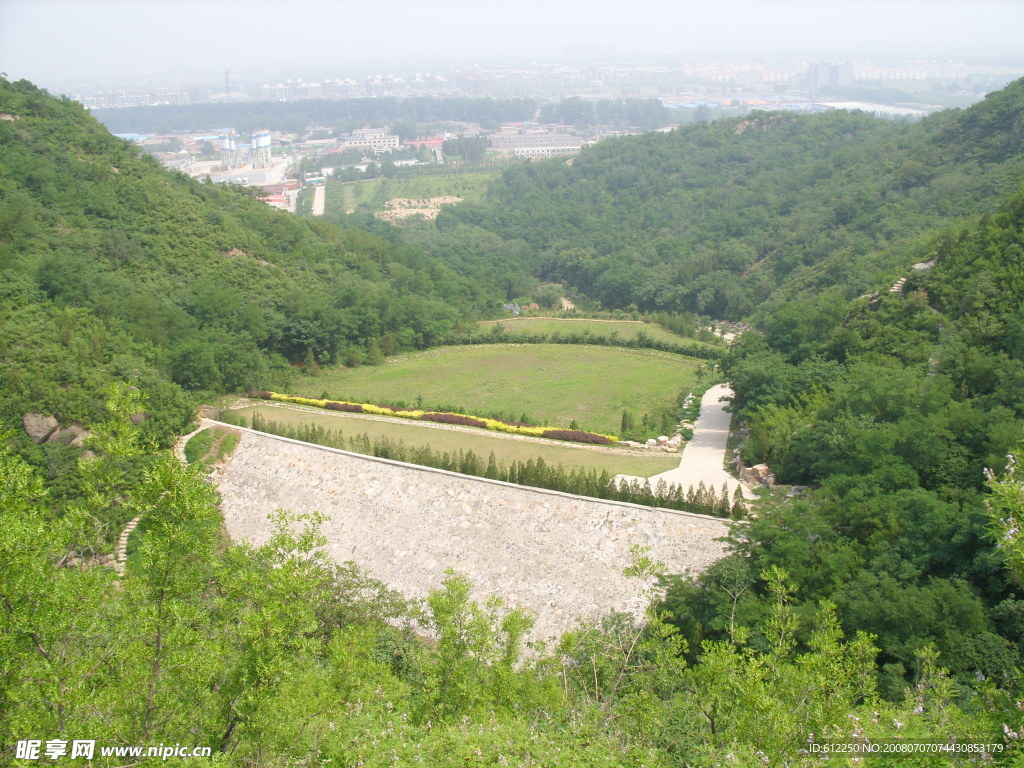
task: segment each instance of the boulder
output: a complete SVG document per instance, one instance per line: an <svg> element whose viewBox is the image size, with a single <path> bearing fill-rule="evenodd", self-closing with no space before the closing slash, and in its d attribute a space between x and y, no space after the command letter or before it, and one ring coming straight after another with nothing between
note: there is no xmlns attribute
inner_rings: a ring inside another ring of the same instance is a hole
<svg viewBox="0 0 1024 768"><path fill-rule="evenodd" d="M89 431L78 425L72 425L65 428L55 430L49 437L47 442L78 447L84 446L85 441L90 435Z"/></svg>
<svg viewBox="0 0 1024 768"><path fill-rule="evenodd" d="M147 419L147 414L143 412L138 412L130 415L129 419L133 426L138 426Z"/></svg>
<svg viewBox="0 0 1024 768"><path fill-rule="evenodd" d="M47 440L59 426L58 421L52 416L48 416L37 413L28 413L23 416L23 425L26 432L30 438L34 443L41 443Z"/></svg>
<svg viewBox="0 0 1024 768"><path fill-rule="evenodd" d="M74 424L70 429L76 430L76 436L70 441L69 445L76 447L81 447L85 445L86 441L91 435L90 431Z"/></svg>
<svg viewBox="0 0 1024 768"><path fill-rule="evenodd" d="M743 481L760 484L768 485L768 478L771 478L771 482L774 483L774 476L767 464L760 464L744 469L741 474L741 478Z"/></svg>
<svg viewBox="0 0 1024 768"><path fill-rule="evenodd" d="M656 438L656 443L662 446L667 444L669 440L668 436L664 435L661 435Z"/></svg>
<svg viewBox="0 0 1024 768"><path fill-rule="evenodd" d="M655 447L658 445L657 440L656 440L652 438L646 441L645 445L648 447Z"/></svg>

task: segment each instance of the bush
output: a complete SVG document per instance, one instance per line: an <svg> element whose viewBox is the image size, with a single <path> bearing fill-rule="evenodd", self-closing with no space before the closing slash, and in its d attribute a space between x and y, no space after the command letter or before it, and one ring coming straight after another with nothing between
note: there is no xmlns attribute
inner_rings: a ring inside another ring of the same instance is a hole
<svg viewBox="0 0 1024 768"><path fill-rule="evenodd" d="M611 444L617 440L611 436L577 430L569 430L545 429L542 436L546 438L583 443L606 445Z"/></svg>
<svg viewBox="0 0 1024 768"><path fill-rule="evenodd" d="M325 408L332 410L349 412L362 413L364 408L361 405L347 402L327 401Z"/></svg>
<svg viewBox="0 0 1024 768"><path fill-rule="evenodd" d="M486 421L474 417L452 413L426 412L421 418L422 420L448 424L453 424L483 428L487 427Z"/></svg>

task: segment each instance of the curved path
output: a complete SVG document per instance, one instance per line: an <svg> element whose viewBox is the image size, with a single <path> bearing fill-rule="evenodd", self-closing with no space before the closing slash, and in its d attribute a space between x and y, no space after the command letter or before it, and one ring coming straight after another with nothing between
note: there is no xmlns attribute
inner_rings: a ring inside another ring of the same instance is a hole
<svg viewBox="0 0 1024 768"><path fill-rule="evenodd" d="M679 485L684 488L697 487L700 483L719 492L724 484L732 497L738 487L746 500L757 498L752 490L725 471L724 466L726 448L732 415L724 410L727 403L734 393L728 384L719 384L708 389L702 398L700 415L694 426L693 436L684 447L679 467L647 478L653 488L661 479L667 484ZM616 478L634 479L629 476L620 475ZM637 478L642 482L645 478Z"/></svg>
<svg viewBox="0 0 1024 768"><path fill-rule="evenodd" d="M118 576L124 577L127 559L127 545L129 536L141 520L141 516L137 516L128 523L121 533L119 539L117 547L114 566Z"/></svg>

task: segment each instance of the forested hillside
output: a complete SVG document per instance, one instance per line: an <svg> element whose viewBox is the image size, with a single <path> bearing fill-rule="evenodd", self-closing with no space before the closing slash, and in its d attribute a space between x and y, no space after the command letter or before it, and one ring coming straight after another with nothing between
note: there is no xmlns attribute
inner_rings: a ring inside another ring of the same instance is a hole
<svg viewBox="0 0 1024 768"><path fill-rule="evenodd" d="M1017 188L1024 173L1020 126L1024 81L1018 81L967 110L944 112L914 124L896 123L842 110L813 116L765 113L672 131L599 143L574 157L508 168L501 182L490 185L490 201L458 206L438 218L438 229L471 226L529 246L520 268L547 279L565 282L609 308L635 306L643 310L690 311L722 318L742 318L764 306L766 313L794 295L826 292L848 300L918 260L919 236L940 225L991 210Z"/></svg>
<svg viewBox="0 0 1024 768"><path fill-rule="evenodd" d="M899 686L914 667L914 650L933 641L962 684L977 676L1018 681L1024 652L1024 611L1019 582L1007 577L987 529L984 467L999 468L1024 436L1024 379L1022 251L1024 244L1024 196L1017 195L1001 211L959 231L934 238L936 266L910 279L901 295L883 291L840 306L830 319L815 300L793 301L765 319L764 334L749 333L722 364L737 393L733 408L752 430L743 452L749 463L768 461L781 482L821 486L800 501L770 507L744 530L735 555L717 564L695 584L677 586L668 598L680 627L699 636L721 637L726 631L724 617L733 613L728 590L743 592L734 612L746 622L764 610L755 575L770 566L785 568L801 586L799 601L807 611L823 598L836 602L843 627L874 633L880 646L881 687Z"/></svg>
<svg viewBox="0 0 1024 768"><path fill-rule="evenodd" d="M8 419L30 402L68 419L98 419L98 381L106 377L131 381L156 375L188 390L228 391L258 385L287 370L290 363L358 362L372 343L389 350L428 346L452 329L460 317L501 297L415 250L364 231L346 229L273 211L241 189L199 183L163 170L129 144L112 137L74 102L57 100L26 83L0 83L0 201L0 289L3 293L3 394ZM27 337L42 342L37 346L23 343Z"/></svg>

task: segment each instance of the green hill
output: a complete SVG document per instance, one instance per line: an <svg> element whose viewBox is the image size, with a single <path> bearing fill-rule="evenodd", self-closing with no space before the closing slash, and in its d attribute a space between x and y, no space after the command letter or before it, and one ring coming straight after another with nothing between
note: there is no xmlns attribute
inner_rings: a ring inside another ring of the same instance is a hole
<svg viewBox="0 0 1024 768"><path fill-rule="evenodd" d="M967 110L942 112L918 123L898 123L842 110L811 116L771 113L599 143L572 159L534 163L505 170L502 180L491 183L485 203L464 205L443 214L436 224L466 237L465 229L497 234L504 240L525 243L529 251L517 267L546 280L562 281L610 308L634 305L642 310L688 311L735 319L778 306L792 296L830 291L847 300L877 286L921 258L920 235L993 209L1018 188L1024 169L1020 123L1024 100L1024 81L1018 81Z"/></svg>
<svg viewBox="0 0 1024 768"><path fill-rule="evenodd" d="M3 350L18 361L3 367L3 397L41 403L57 414L80 420L97 413L74 401L98 390L94 382L103 370L111 377L135 380L143 370L190 390L222 391L255 386L288 372L290 363L330 363L361 356L373 342L392 349L426 347L450 332L462 315L499 298L433 259L396 241L271 210L244 190L199 183L162 169L127 143L112 137L75 102L55 99L26 82L0 84L0 210L0 283L4 309ZM31 323L40 347L32 352L18 341ZM43 382L58 380L67 392L53 394Z"/></svg>

